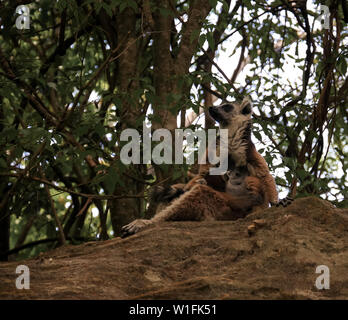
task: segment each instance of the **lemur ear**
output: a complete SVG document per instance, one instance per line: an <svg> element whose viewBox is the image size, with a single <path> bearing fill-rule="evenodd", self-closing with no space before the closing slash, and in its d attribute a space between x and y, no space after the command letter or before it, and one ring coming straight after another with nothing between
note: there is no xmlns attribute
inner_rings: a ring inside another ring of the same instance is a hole
<svg viewBox="0 0 348 320"><path fill-rule="evenodd" d="M245 115L252 114L252 109L253 105L251 99L249 97L245 97L242 102L240 108L242 114Z"/></svg>

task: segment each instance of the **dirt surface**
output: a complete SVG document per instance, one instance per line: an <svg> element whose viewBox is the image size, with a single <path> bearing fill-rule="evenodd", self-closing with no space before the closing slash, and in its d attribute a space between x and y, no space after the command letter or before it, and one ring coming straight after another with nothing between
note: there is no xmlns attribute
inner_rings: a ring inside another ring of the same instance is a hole
<svg viewBox="0 0 348 320"><path fill-rule="evenodd" d="M77 246L66 246L46 253L36 258L19 262L0 263L0 299L7 299L348 299L348 209L341 210L333 207L330 203L311 197L297 200L287 208L271 208L236 221L218 222L169 222L151 227L140 233L125 239L116 238L105 242L92 242ZM18 290L15 286L15 269L18 264L26 264L30 269L30 290ZM321 275L315 273L317 265L327 265L330 271L330 290L318 290L315 285L316 278ZM248 229L255 219L254 227Z"/></svg>

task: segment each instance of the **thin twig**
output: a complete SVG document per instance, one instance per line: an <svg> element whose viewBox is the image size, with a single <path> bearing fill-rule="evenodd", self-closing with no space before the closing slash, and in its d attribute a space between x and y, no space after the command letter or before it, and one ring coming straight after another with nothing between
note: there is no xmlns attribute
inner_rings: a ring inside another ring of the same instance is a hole
<svg viewBox="0 0 348 320"><path fill-rule="evenodd" d="M91 202L92 202L91 198L88 198L83 207L78 213L76 216L77 217L83 214L83 213Z"/></svg>
<svg viewBox="0 0 348 320"><path fill-rule="evenodd" d="M57 186L53 183L45 179L34 176L25 175L27 176L22 176L22 178L30 179L34 181L37 181L48 185L55 189L63 192L68 193L87 198L105 200L119 199L130 198L144 198L144 194L134 195L122 195L118 196L114 195L105 195L87 194L78 192L65 188ZM21 175L22 174L12 173L0 173L0 176L5 176L20 177Z"/></svg>

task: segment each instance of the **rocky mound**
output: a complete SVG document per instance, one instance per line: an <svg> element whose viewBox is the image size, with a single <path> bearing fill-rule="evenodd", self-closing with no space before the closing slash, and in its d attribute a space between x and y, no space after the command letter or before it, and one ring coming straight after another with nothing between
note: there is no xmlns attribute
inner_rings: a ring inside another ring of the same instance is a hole
<svg viewBox="0 0 348 320"><path fill-rule="evenodd" d="M348 209L337 209L328 202L313 197L297 199L289 208L270 208L236 221L216 222L169 222L151 227L140 233L125 239L116 238L105 242L92 242L77 246L66 246L46 253L36 258L19 262L0 263L0 299L348 299ZM17 290L15 284L16 277L15 270L20 263L30 267L30 290ZM330 289L319 290L314 284L319 274L315 274L318 265L326 265L330 271Z"/></svg>

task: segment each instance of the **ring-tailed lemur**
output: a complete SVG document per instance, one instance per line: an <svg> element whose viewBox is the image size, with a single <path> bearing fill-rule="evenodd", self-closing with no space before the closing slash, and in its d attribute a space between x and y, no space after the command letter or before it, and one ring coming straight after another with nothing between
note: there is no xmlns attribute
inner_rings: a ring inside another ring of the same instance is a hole
<svg viewBox="0 0 348 320"><path fill-rule="evenodd" d="M251 128L252 104L249 98L245 98L241 104L233 103L227 103L209 108L209 113L219 124L221 129L228 129L228 167L230 172L245 172L244 187L235 188L242 194L226 194L226 181L223 176L209 176L210 163L200 165L199 174L186 184L177 184L166 188L158 187L153 190L152 197L158 201L163 203L166 207L149 220L138 219L123 227L123 237L138 231L148 224L165 220L193 220L216 219L239 216L245 216L246 212L254 211L260 208L266 208L270 205L288 205L292 200L288 198L284 200L278 201L278 195L274 179L270 173L267 163L257 151L251 139ZM206 181L207 185L200 184L202 180ZM227 185L232 185L232 178ZM252 189L253 193L248 192Z"/></svg>

